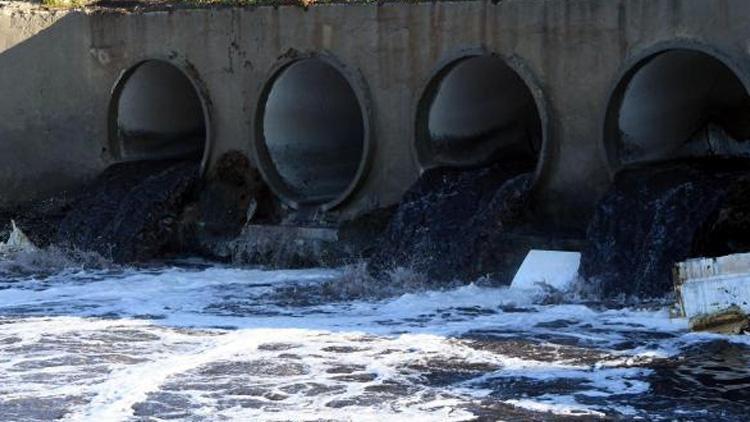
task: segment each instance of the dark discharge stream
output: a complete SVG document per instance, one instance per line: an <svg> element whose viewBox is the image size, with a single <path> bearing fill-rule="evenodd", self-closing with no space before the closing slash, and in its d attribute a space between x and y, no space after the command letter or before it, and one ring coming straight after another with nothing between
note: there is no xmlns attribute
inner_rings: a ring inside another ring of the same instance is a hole
<svg viewBox="0 0 750 422"><path fill-rule="evenodd" d="M747 160L702 159L695 161L685 161L648 166L624 171L617 175L613 185L598 205L588 230L587 246L582 253L581 273L584 278L599 286L601 297L608 298L623 295L642 299L660 297L672 290L672 268L675 263L691 257L718 256L750 250L750 203L747 199L750 192L750 173Z"/></svg>
<svg viewBox="0 0 750 422"><path fill-rule="evenodd" d="M142 161L117 164L110 167L80 194L71 210L61 222L56 243L97 252L117 262L144 261L158 256L176 240L179 217L198 180L199 165L192 161Z"/></svg>
<svg viewBox="0 0 750 422"><path fill-rule="evenodd" d="M19 358L0 377L13 398L0 397L0 415L14 419L45 420L49 414L88 415L90 411L123 407L108 400L106 385L131 385L129 365L141 370L143 378L180 360L204 356L204 364L168 373L142 397L132 393L123 412L133 416L166 418L199 408L207 412L301 412L313 405L336 416L369 409L391 408L418 393L417 406L435 401L435 394L448 394L476 420L571 420L639 417L652 419L743 420L750 400L749 348L740 341L691 334L661 311L564 302L514 298L512 289L476 285L436 289L444 279L469 282L486 273L505 282L530 247L571 249L576 246L555 240L530 218L531 175L520 168L499 165L467 170L437 169L427 172L395 210L371 260L375 266L412 265L433 283L422 290L391 298L375 296L346 301L335 295L313 295L329 288L344 289L352 274L315 275L315 271L262 271L209 265L198 268L169 267L53 275L45 280L0 277L0 320L7 335L0 332L0 351ZM584 275L600 282L605 297L621 294L661 297L669 288L670 264L685 257L746 250L750 211L746 203L750 177L741 161L699 161L633 169L621 173L599 206L588 233L588 247L584 251ZM110 168L55 213L45 207L47 231L54 232L53 241L111 256L116 261L147 260L171 250L185 206L195 201L199 168L192 162L126 162ZM45 389L63 390L73 378L90 395L83 398L60 392L45 404L24 391L38 373L63 362L67 374L45 373ZM560 414L546 413L544 405L574 408ZM20 336L33 328L45 333L37 339ZM50 350L52 357L39 364L38 351ZM363 393L349 396L353 385L366 385ZM92 372L92 362L102 361L102 373ZM367 367L374 363L388 369L381 373ZM315 404L304 395L312 387ZM247 344L263 338L257 347ZM361 339L348 332L365 333Z"/></svg>
<svg viewBox="0 0 750 422"><path fill-rule="evenodd" d="M4 225L14 218L36 246L44 247L54 245L65 250L76 250L96 253L115 262L140 262L159 257L174 247L179 228L179 219L187 202L192 196L198 180L199 165L193 160L130 161L112 165L93 181L77 191L69 192L0 212Z"/></svg>

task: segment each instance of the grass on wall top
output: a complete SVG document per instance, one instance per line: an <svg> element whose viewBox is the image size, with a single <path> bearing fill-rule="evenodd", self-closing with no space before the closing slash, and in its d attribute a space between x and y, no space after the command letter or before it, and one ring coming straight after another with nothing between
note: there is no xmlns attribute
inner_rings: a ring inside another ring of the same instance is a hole
<svg viewBox="0 0 750 422"><path fill-rule="evenodd" d="M122 6L118 5L118 0L105 0L103 3L98 0L28 0L25 2L37 3L49 8L62 9L69 9L82 8L87 6L116 7L131 8L139 6L146 7L162 7L171 5L180 6L242 6L265 5L292 5L309 6L316 3L373 3L383 0L126 0L122 1Z"/></svg>

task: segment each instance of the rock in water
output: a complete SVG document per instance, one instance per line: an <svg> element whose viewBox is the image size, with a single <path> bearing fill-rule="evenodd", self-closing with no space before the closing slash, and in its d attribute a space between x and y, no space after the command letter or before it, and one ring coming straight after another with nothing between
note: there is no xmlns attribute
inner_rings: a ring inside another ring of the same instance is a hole
<svg viewBox="0 0 750 422"><path fill-rule="evenodd" d="M118 262L142 261L155 257L169 247L176 235L178 218L191 195L198 180L199 165L193 161L143 161L114 164L83 191L74 204L73 209L60 224L57 243L99 253Z"/></svg>
<svg viewBox="0 0 750 422"><path fill-rule="evenodd" d="M617 175L611 188L599 203L588 230L587 246L583 253L581 265L581 275L590 282L598 284L604 297L610 298L621 295L645 298L661 296L672 290L671 276L673 264L690 257L704 254L710 245L721 244L721 226L725 229L727 225L715 224L722 215L726 216L737 210L737 205L727 200L734 197L733 192L747 191L748 181L745 170L729 161L704 161L698 162L669 163L654 167L626 170ZM749 215L743 221L748 224Z"/></svg>

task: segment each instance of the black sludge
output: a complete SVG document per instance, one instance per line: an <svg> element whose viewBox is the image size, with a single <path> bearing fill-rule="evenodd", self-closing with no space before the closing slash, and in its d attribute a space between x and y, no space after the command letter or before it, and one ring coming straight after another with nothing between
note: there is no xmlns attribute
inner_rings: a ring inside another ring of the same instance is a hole
<svg viewBox="0 0 750 422"><path fill-rule="evenodd" d="M70 213L65 217L60 225L57 243L99 253L118 262L143 261L163 253L175 240L179 218L186 203L190 198L198 181L199 165L193 161L143 161L116 164L110 167L82 192L75 202Z"/></svg>
<svg viewBox="0 0 750 422"><path fill-rule="evenodd" d="M691 257L714 256L750 250L747 243L738 240L750 232L750 208L746 194L750 186L750 175L741 163L730 161L705 161L700 163L675 163L654 167L626 170L617 175L611 188L598 205L588 230L587 245L582 255L581 273L584 278L599 285L602 295L610 298L621 294L645 298L661 296L672 290L672 268L675 263Z"/></svg>
<svg viewBox="0 0 750 422"><path fill-rule="evenodd" d="M57 239L57 233L60 223L70 211L75 200L76 192L61 192L60 194L40 200L36 200L13 207L0 209L0 241L6 241L12 229L11 220L14 220L32 242L38 247L46 247L54 243Z"/></svg>
<svg viewBox="0 0 750 422"><path fill-rule="evenodd" d="M532 177L518 167L499 164L480 169L464 170L440 168L427 171L405 196L397 209L373 258L376 267L389 268L396 266L409 266L437 281L448 281L454 279L470 280L485 275L496 275L523 258L524 252L509 244L504 236L503 226L519 220L526 206ZM516 249L512 255L505 254L512 249Z"/></svg>

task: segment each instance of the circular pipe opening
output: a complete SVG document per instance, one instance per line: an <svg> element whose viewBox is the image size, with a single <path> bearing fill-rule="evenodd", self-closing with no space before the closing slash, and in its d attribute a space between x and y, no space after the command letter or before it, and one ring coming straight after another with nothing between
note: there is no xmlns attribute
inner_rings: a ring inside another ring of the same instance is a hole
<svg viewBox="0 0 750 422"><path fill-rule="evenodd" d="M474 55L455 60L438 72L428 85L418 107L417 124L417 153L423 166L477 166L499 161L528 162L531 169L536 165L543 138L542 119L534 96L523 78L501 58L493 55Z"/></svg>
<svg viewBox="0 0 750 422"><path fill-rule="evenodd" d="M605 123L605 141L611 165L615 169L632 165L693 157L722 156L735 157L750 156L750 142L738 142L750 139L750 100L747 89L734 71L725 63L712 55L701 51L677 48L665 50L651 55L640 61L627 72L618 84L611 99Z"/></svg>
<svg viewBox="0 0 750 422"><path fill-rule="evenodd" d="M361 97L345 74L331 61L318 57L312 57L292 61L284 66L272 76L264 91L258 108L256 140L255 146L261 172L271 188L280 198L294 208L302 206L321 206L325 209L329 209L343 201L355 188L364 171L369 142L369 124Z"/></svg>
<svg viewBox="0 0 750 422"><path fill-rule="evenodd" d="M147 60L136 65L126 71L119 79L114 89L110 107L110 148L116 161L182 159L193 159L200 160L205 157L208 148L209 138L207 110L199 90L190 77L175 65L161 60Z"/></svg>

